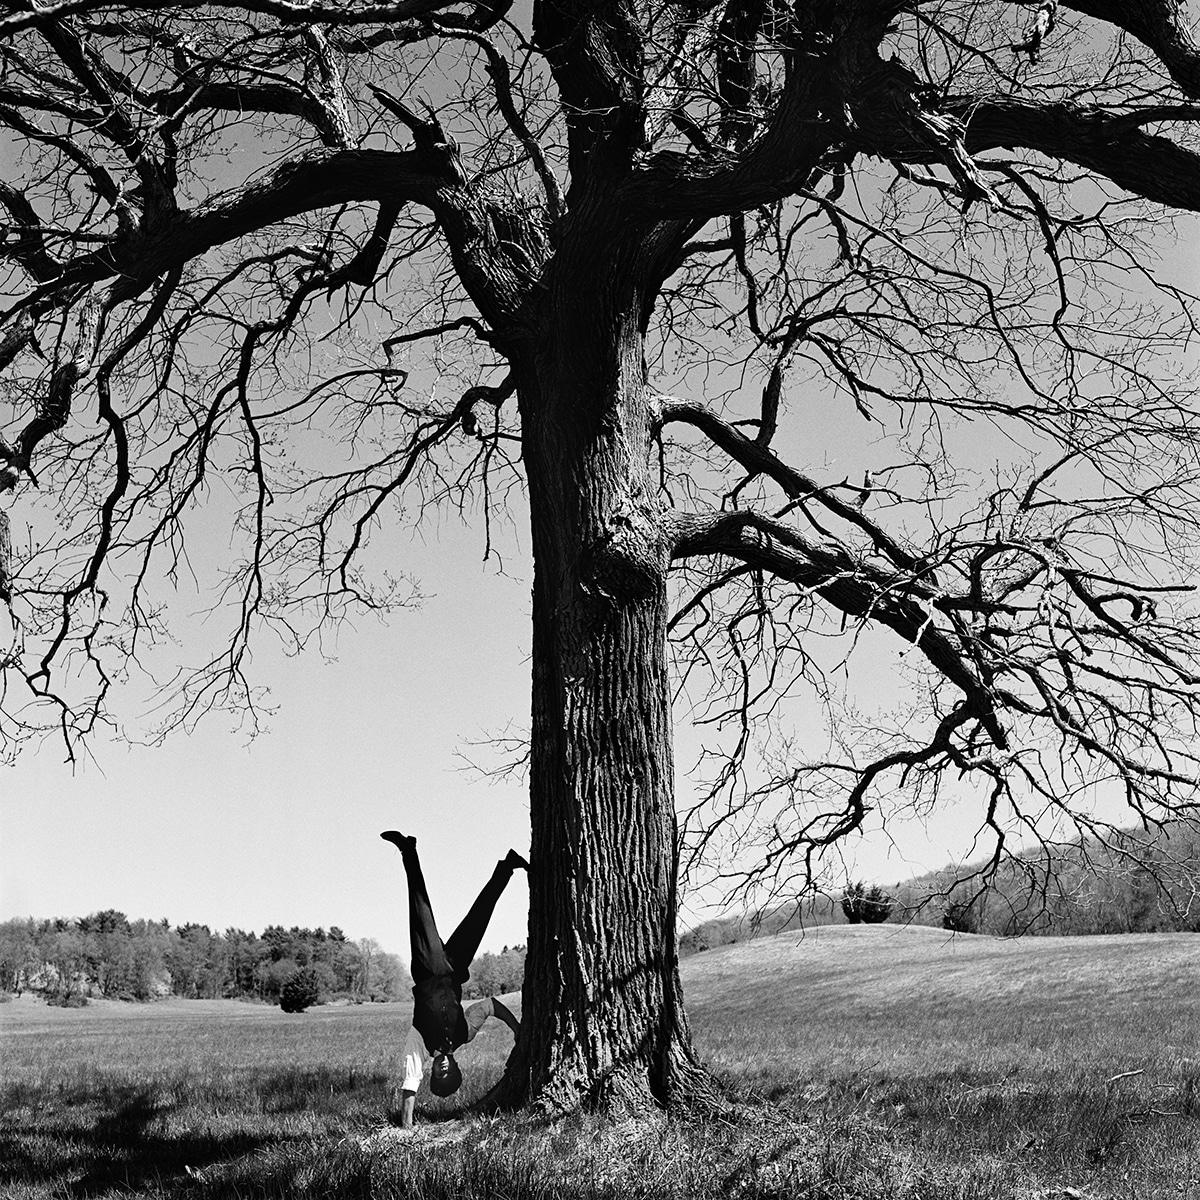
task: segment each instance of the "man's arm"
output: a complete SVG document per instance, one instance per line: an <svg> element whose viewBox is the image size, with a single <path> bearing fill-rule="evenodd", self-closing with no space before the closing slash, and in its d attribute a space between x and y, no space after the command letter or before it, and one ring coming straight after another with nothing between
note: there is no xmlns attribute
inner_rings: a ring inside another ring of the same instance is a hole
<svg viewBox="0 0 1200 1200"><path fill-rule="evenodd" d="M467 1042L473 1040L488 1018L494 1016L501 1020L516 1034L519 1029L519 1022L513 1013L495 996L477 1002L466 1009L464 1014L468 1031Z"/></svg>
<svg viewBox="0 0 1200 1200"><path fill-rule="evenodd" d="M401 1128L412 1129L415 1110L415 1098L429 1060L429 1056L422 1037L414 1027L410 1027L404 1049L403 1072L403 1081L401 1087L401 1100L399 1116Z"/></svg>
<svg viewBox="0 0 1200 1200"><path fill-rule="evenodd" d="M518 1034L520 1026L517 1017L496 997L492 997L493 1015L503 1021L511 1030L515 1036Z"/></svg>

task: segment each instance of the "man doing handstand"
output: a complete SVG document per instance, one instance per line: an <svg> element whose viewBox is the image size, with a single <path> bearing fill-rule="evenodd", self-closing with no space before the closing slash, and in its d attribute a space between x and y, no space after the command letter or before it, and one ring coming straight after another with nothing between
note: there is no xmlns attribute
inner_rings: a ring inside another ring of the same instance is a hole
<svg viewBox="0 0 1200 1200"><path fill-rule="evenodd" d="M528 870L528 862L513 850L501 861L460 924L445 942L440 939L416 849L416 839L390 830L380 835L400 849L408 881L414 1007L412 1023L405 1045L405 1064L400 1119L403 1128L412 1126L416 1094L427 1063L432 1057L431 1090L438 1096L453 1095L463 1080L452 1052L473 1039L489 1016L501 1018L516 1034L520 1024L508 1008L495 998L474 1004L464 1012L462 1005L462 987L469 977L469 970L495 906L517 867Z"/></svg>

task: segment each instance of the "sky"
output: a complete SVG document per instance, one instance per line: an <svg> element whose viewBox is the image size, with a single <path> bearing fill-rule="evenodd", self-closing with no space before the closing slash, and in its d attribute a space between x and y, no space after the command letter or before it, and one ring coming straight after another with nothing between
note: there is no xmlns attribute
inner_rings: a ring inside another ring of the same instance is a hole
<svg viewBox="0 0 1200 1200"><path fill-rule="evenodd" d="M255 658L255 679L269 684L276 709L263 734L249 742L218 715L154 748L102 742L74 769L51 744L0 773L0 916L75 916L114 907L131 916L256 930L270 924L338 927L355 940L369 937L407 958L404 878L399 855L378 833L395 828L417 837L435 909L448 934L507 848L528 849L528 804L518 783L496 784L466 770L457 755L473 740L527 721L528 579L483 565L480 533L451 525L430 542L412 541L409 566L425 579L430 597L422 608L343 632L328 663L314 653L288 659L265 648ZM524 942L528 892L519 874L498 907L483 949Z"/></svg>

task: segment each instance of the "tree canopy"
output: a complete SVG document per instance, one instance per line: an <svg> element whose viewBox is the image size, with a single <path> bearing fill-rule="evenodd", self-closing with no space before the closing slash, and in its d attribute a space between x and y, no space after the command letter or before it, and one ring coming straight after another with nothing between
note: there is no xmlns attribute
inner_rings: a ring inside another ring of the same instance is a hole
<svg viewBox="0 0 1200 1200"><path fill-rule="evenodd" d="M217 614L163 693L164 727L185 726L214 705L255 712L247 646L265 628L299 648L330 620L408 603L416 588L382 546L388 526L448 507L493 521L518 494L528 506L534 574L530 767L533 866L526 1008L504 1095L511 1101L638 1103L703 1088L682 1011L672 938L680 856L710 853L722 831L746 848L733 868L745 883L784 882L890 802L926 810L947 788L975 789L998 861L1015 829L1051 842L1105 828L1099 801L1115 794L1146 824L1195 812L1197 689L1195 300L1167 247L1173 214L1200 208L1200 54L1186 6L1173 0L900 3L895 0L535 0L531 8L445 0L137 4L69 0L0 9L3 251L0 591L12 606L0 729L6 752L53 730L72 748L108 713L110 688L175 632L170 589L194 573ZM906 677L907 707L886 717L842 694L841 665L869 649ZM713 730L715 743L676 823L671 704ZM816 737L794 739L779 718L785 696L805 704Z"/></svg>

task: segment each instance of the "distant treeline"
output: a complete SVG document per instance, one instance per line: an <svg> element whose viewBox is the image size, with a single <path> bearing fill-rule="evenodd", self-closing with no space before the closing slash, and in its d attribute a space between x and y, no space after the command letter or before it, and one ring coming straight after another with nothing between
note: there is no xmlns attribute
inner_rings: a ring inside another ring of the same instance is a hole
<svg viewBox="0 0 1200 1200"><path fill-rule="evenodd" d="M1200 827L1182 821L1151 832L1133 830L1080 839L1070 845L1052 848L1050 863L1045 852L1031 851L1000 864L987 889L981 889L982 864L951 866L896 887L896 918L915 912L917 921L993 935L1083 935L1164 932L1200 932Z"/></svg>
<svg viewBox="0 0 1200 1200"><path fill-rule="evenodd" d="M487 997L521 990L523 985L526 951L524 944L511 947L505 946L500 954L486 953L477 956L472 962L470 978L463 988L464 999Z"/></svg>
<svg viewBox="0 0 1200 1200"><path fill-rule="evenodd" d="M13 919L0 924L0 989L11 992L34 991L61 1003L94 996L146 1001L171 995L189 998L239 998L276 1002L289 980L304 968L313 971L322 1000L344 997L367 1001L389 1001L405 995L412 984L398 956L383 952L373 939L350 941L338 927L309 929L269 926L259 935L232 927L219 934L200 924L171 925L169 921L129 920L123 912L107 910L76 919Z"/></svg>
<svg viewBox="0 0 1200 1200"><path fill-rule="evenodd" d="M957 865L882 889L894 902L888 922L943 926L960 931L1000 936L1116 934L1146 932L1200 932L1200 828L1181 822L1155 832L1127 831L1055 847L1048 862L1045 851L1030 851L1002 863L986 882L984 863ZM685 956L722 945L807 927L846 923L839 892L771 906L757 912L707 921L680 936L680 954Z"/></svg>
<svg viewBox="0 0 1200 1200"><path fill-rule="evenodd" d="M0 923L0 992L36 992L57 1003L70 1003L91 997L150 1000L172 995L185 998L235 998L277 1003L286 985L301 971L311 974L321 1003L340 998L374 1002L400 999L408 995L412 982L399 957L383 951L374 939L349 940L341 929L269 926L259 935L232 927L219 934L200 924L171 925L169 921L129 920L123 912L108 909L79 919L15 919ZM463 998L487 996L521 989L526 948L506 946L500 954L485 953L476 958Z"/></svg>

